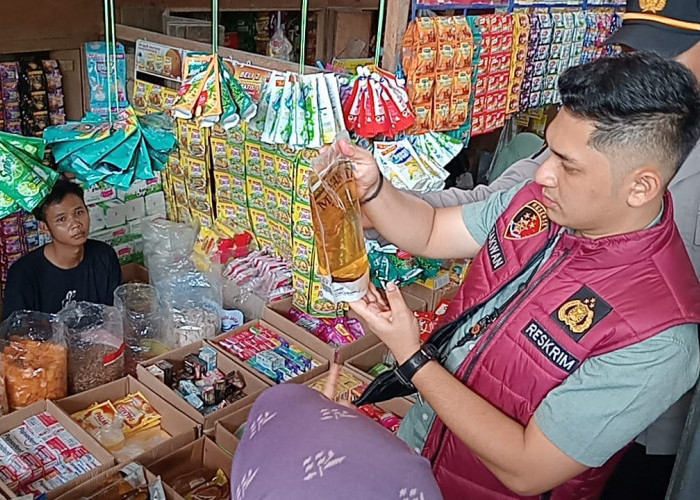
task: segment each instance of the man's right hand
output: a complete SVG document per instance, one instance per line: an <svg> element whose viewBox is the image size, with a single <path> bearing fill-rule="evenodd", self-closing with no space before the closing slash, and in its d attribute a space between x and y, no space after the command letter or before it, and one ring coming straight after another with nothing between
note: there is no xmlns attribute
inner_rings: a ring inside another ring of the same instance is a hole
<svg viewBox="0 0 700 500"><path fill-rule="evenodd" d="M352 162L357 189L358 198L362 201L375 192L381 175L377 164L371 152L356 145L350 144L346 139L340 139L337 144L338 149Z"/></svg>

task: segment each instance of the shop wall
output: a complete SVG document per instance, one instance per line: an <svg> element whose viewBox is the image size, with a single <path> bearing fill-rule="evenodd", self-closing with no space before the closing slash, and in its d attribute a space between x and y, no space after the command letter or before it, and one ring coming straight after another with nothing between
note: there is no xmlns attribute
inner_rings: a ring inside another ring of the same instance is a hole
<svg viewBox="0 0 700 500"><path fill-rule="evenodd" d="M0 2L0 53L32 52L53 50L78 49L83 42L98 38L102 24L102 3L96 0L37 0L28 4L23 2L4 0Z"/></svg>

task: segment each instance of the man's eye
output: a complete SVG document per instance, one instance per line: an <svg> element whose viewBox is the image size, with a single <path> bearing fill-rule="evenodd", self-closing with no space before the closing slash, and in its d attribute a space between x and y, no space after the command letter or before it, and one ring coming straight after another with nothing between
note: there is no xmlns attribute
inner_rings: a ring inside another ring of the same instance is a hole
<svg viewBox="0 0 700 500"><path fill-rule="evenodd" d="M65 217L62 217L58 218L56 222L60 223L65 222Z"/></svg>

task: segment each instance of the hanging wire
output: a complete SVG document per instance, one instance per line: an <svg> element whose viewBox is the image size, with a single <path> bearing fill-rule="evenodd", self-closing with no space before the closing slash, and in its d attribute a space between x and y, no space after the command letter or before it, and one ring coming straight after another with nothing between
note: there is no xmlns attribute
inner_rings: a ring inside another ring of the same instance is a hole
<svg viewBox="0 0 700 500"><path fill-rule="evenodd" d="M375 53L374 62L375 66L379 66L379 62L381 53L383 32L384 28L384 24L385 4L386 0L380 0L379 6L378 19L378 23L377 36L375 44Z"/></svg>
<svg viewBox="0 0 700 500"><path fill-rule="evenodd" d="M110 0L103 0L104 14L105 42L105 68L107 97L108 119L111 124L113 120L112 111L112 104L111 65L110 42Z"/></svg>
<svg viewBox="0 0 700 500"><path fill-rule="evenodd" d="M218 18L219 12L219 7L218 0L212 0L212 54L214 55L218 53L219 39L218 41L219 33L219 22Z"/></svg>
<svg viewBox="0 0 700 500"><path fill-rule="evenodd" d="M306 35L308 15L308 0L302 0L301 27L300 45L299 66L299 74L304 76L305 66Z"/></svg>
<svg viewBox="0 0 700 500"><path fill-rule="evenodd" d="M109 46L111 50L112 54L111 58L112 62L112 66L110 68L109 78L113 78L114 99L115 103L116 113L118 115L120 111L119 87L118 74L118 68L116 38L116 28L115 13L114 0L109 0L109 6L110 20L109 24L110 32L110 41Z"/></svg>

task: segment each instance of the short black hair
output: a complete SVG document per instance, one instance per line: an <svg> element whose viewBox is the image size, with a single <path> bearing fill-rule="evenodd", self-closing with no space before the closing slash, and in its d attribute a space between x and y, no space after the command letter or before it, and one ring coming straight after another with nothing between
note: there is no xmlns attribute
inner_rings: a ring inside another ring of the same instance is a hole
<svg viewBox="0 0 700 500"><path fill-rule="evenodd" d="M32 212L36 219L43 222L46 222L46 208L54 204L61 203L66 196L70 194L76 195L84 204L84 191L81 186L74 182L64 179L58 179L51 191L43 201Z"/></svg>
<svg viewBox="0 0 700 500"><path fill-rule="evenodd" d="M700 137L700 91L697 80L691 71L681 64L654 53L640 51L626 53L601 59L570 68L561 75L558 83L563 107L576 116L594 122L595 128L589 141L590 145L608 156L612 155L621 159L625 166L634 167L645 161L655 161L666 170L666 182L670 180L688 156Z"/></svg>

